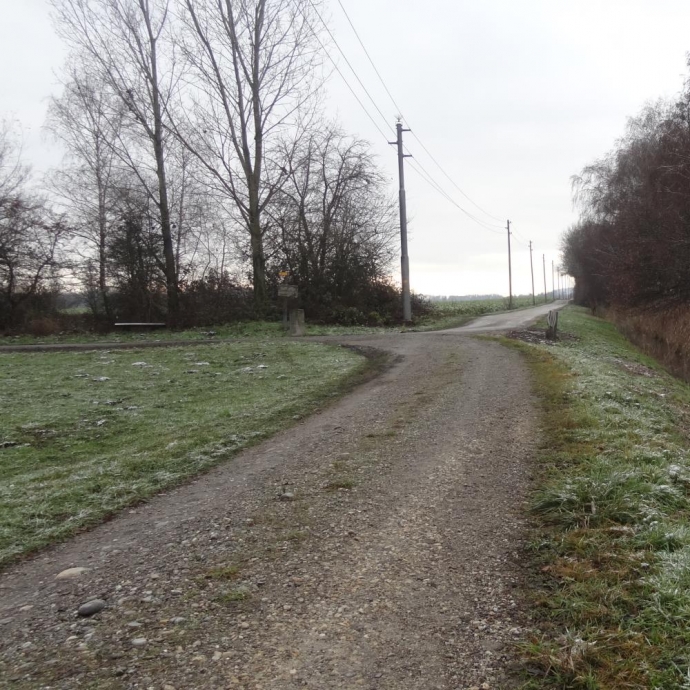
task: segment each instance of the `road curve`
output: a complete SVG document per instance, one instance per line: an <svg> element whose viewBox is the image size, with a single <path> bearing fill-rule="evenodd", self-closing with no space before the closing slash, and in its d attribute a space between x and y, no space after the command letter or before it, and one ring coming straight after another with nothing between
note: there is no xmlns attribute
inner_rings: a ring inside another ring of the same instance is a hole
<svg viewBox="0 0 690 690"><path fill-rule="evenodd" d="M482 316L461 327L437 331L435 333L442 334L466 335L471 334L511 330L527 326L554 309L559 310L566 306L568 302L564 300L560 300L530 308Z"/></svg>

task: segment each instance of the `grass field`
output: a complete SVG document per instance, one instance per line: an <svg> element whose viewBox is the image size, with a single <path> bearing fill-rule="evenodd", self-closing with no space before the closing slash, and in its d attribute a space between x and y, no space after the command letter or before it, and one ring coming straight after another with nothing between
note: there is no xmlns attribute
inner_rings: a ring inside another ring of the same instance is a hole
<svg viewBox="0 0 690 690"><path fill-rule="evenodd" d="M690 462L688 454L690 422L690 387L669 375L627 342L610 324L573 307L562 312L561 329L572 337L550 347L512 343L525 352L535 373L535 385L544 409L544 440L540 456L541 487L532 502L539 529L534 545L535 570L542 575L535 594L537 623L542 632L527 647L530 676L525 688L631 689L654 688L690 688Z"/></svg>
<svg viewBox="0 0 690 690"><path fill-rule="evenodd" d="M367 366L363 357L349 350L316 344L285 341L248 341L237 343L150 350L122 350L68 353L0 354L0 565L95 523L123 507L147 497L227 459L241 449L274 433L328 400L361 376Z"/></svg>

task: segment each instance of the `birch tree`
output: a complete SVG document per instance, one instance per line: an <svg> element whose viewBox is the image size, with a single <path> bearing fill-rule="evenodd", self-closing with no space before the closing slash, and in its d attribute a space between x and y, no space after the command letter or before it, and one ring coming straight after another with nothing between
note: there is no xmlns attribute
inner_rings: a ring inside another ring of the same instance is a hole
<svg viewBox="0 0 690 690"><path fill-rule="evenodd" d="M98 298L94 305L96 313L103 313L111 321L113 314L108 288L107 267L107 248L111 227L116 221L118 190L124 183L115 149L116 142L121 136L122 123L125 113L122 105L102 82L82 68L75 66L69 70L69 77L59 98L53 98L49 107L48 128L65 147L67 152L63 166L51 175L51 186L68 208L74 234L84 242L95 256Z"/></svg>
<svg viewBox="0 0 690 690"><path fill-rule="evenodd" d="M163 244L169 323L176 326L179 316L179 304L175 244L173 235L167 176L167 151L169 140L166 120L172 107L170 101L178 80L174 50L170 35L172 29L170 0L50 0L56 12L56 22L59 33L83 60L87 61L126 109L128 116L123 122L122 134L115 149L122 162L130 167L157 208Z"/></svg>

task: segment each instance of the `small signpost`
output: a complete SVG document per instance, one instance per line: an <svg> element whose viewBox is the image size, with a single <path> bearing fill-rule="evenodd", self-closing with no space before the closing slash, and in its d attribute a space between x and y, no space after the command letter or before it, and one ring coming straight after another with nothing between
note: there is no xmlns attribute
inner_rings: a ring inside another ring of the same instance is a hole
<svg viewBox="0 0 690 690"><path fill-rule="evenodd" d="M294 285L283 284L278 286L278 296L284 298L288 299L293 298L297 298L298 294L298 286Z"/></svg>
<svg viewBox="0 0 690 690"><path fill-rule="evenodd" d="M279 271L279 277L286 281L285 283L278 285L278 298L283 298L283 326L286 330L290 327L289 322L289 300L298 298L298 286L287 283L289 276L289 271Z"/></svg>

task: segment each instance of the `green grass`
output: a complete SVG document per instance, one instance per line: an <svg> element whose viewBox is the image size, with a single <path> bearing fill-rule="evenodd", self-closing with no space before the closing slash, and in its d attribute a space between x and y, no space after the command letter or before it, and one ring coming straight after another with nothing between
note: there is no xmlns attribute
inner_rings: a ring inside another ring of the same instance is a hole
<svg viewBox="0 0 690 690"><path fill-rule="evenodd" d="M533 546L535 569L542 574L535 593L536 622L540 631L526 647L530 677L524 688L639 689L690 688L690 467L688 435L690 416L690 387L672 377L623 338L611 324L570 307L561 313L560 329L576 338L564 339L554 346L537 346L511 342L525 353L534 371L535 388L543 404L543 443L539 456L540 487L532 500L537 532Z"/></svg>
<svg viewBox="0 0 690 690"><path fill-rule="evenodd" d="M365 359L352 351L313 343L282 341L247 342L150 350L124 350L59 353L0 353L0 565L66 536L109 515L227 459L241 449L263 439L326 402L361 376L367 367Z"/></svg>

